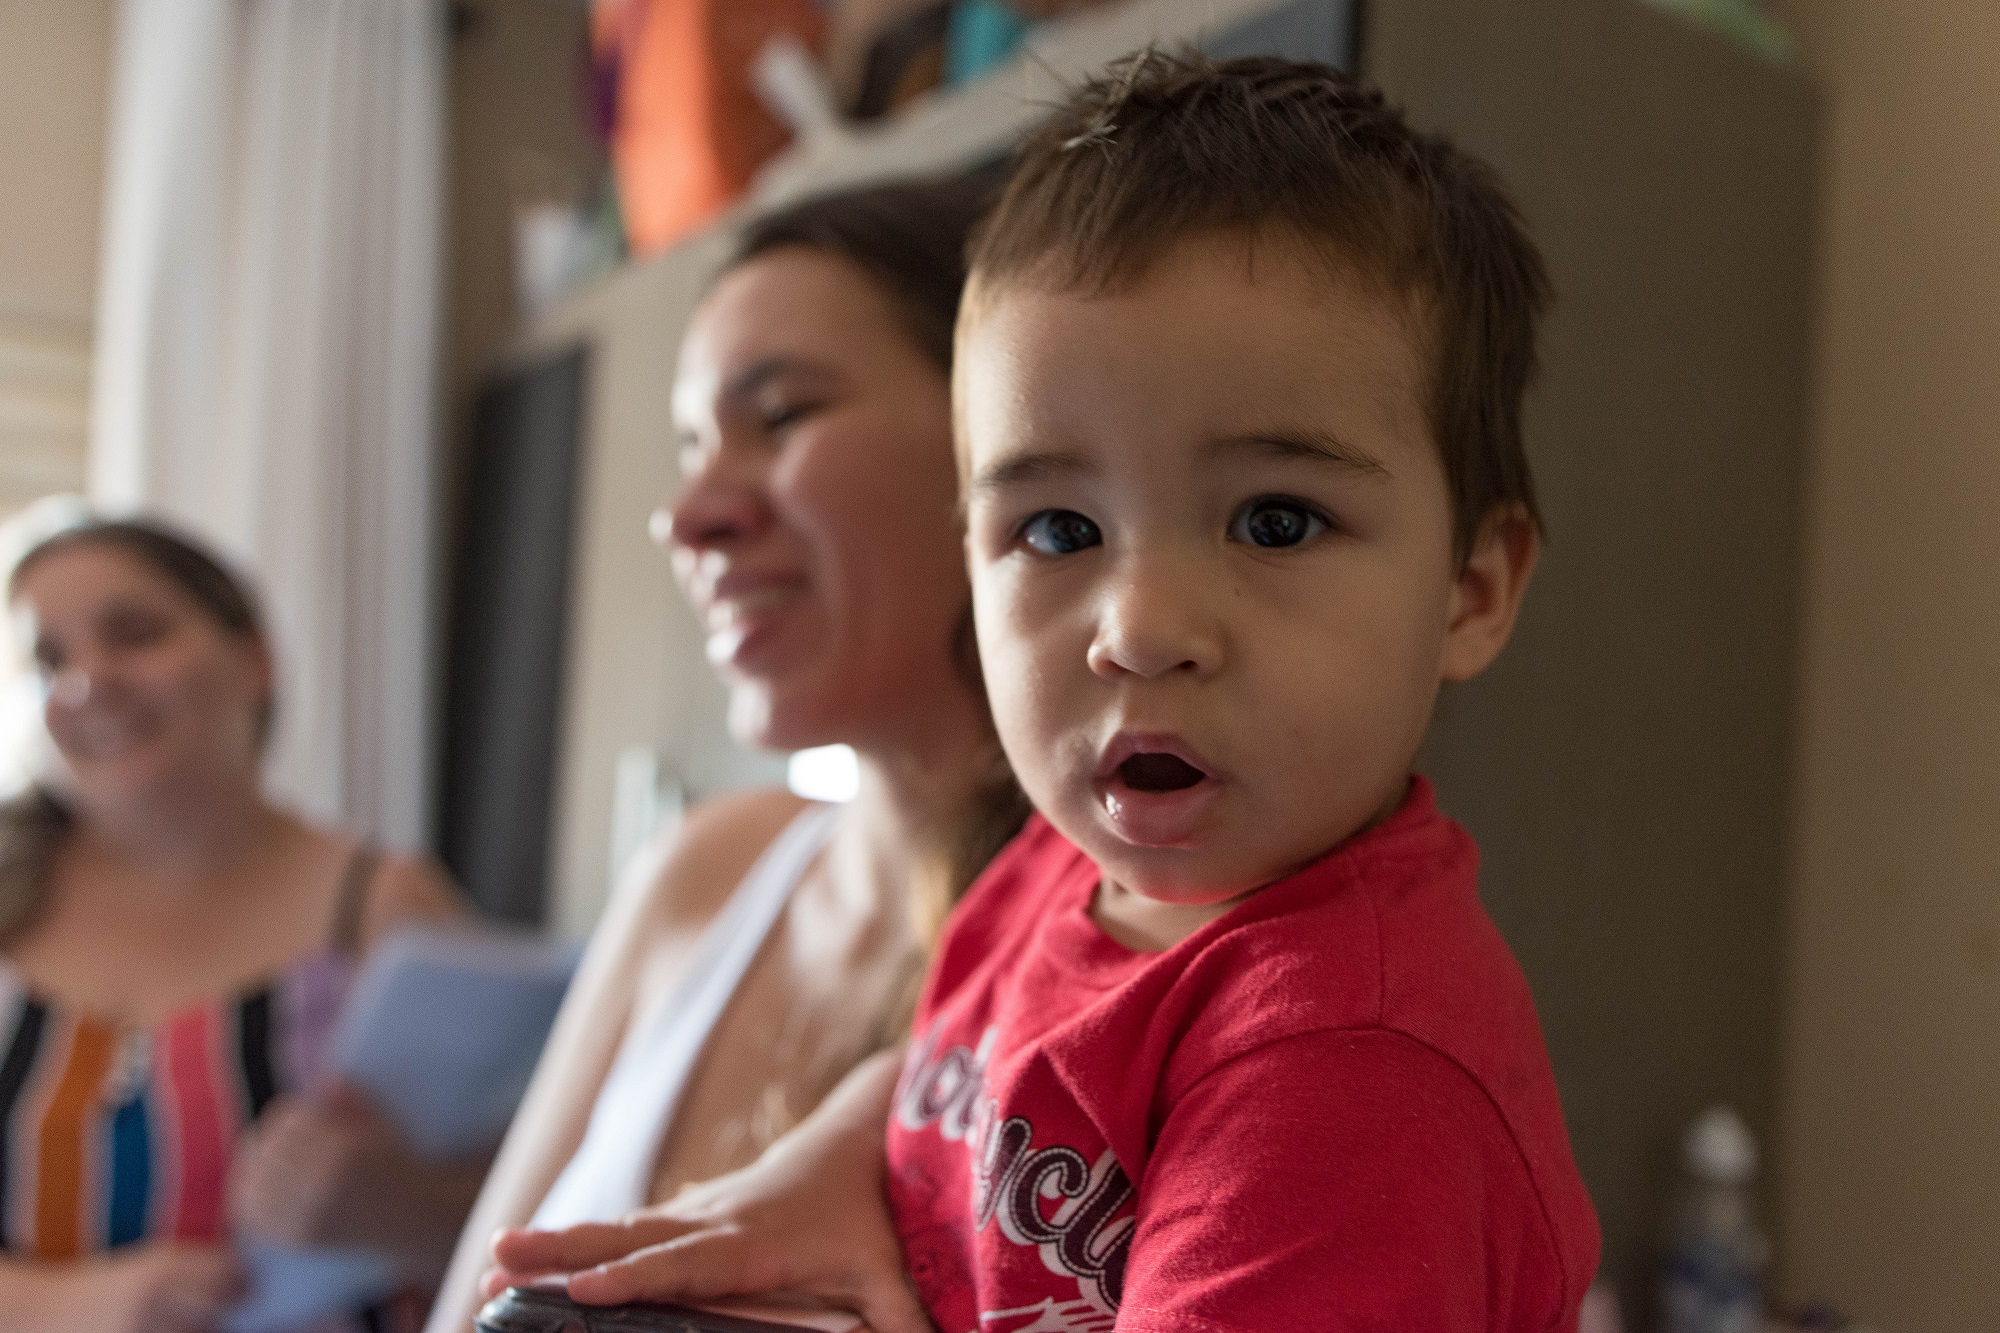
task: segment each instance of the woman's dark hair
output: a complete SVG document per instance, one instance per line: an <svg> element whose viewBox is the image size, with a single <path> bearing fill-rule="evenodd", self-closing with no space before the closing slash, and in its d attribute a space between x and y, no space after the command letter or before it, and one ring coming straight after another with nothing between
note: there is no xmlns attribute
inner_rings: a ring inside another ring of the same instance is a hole
<svg viewBox="0 0 2000 1333"><path fill-rule="evenodd" d="M8 580L9 601L16 595L27 571L49 555L87 547L111 547L129 555L175 584L225 631L240 636L263 637L263 619L251 590L214 553L196 539L153 519L117 520L90 520L62 529L30 548L17 562Z"/></svg>
<svg viewBox="0 0 2000 1333"><path fill-rule="evenodd" d="M781 248L801 247L845 259L861 270L894 304L909 336L942 370L949 371L959 303L966 279L969 240L994 198L993 188L966 177L873 186L815 198L760 216L746 226L724 271Z"/></svg>
<svg viewBox="0 0 2000 1333"><path fill-rule="evenodd" d="M971 237L995 198L996 188L987 181L963 177L904 182L867 187L806 200L750 221L724 271L778 250L797 246L841 258L853 264L890 299L912 341L948 376L951 370L957 315L966 277ZM941 859L912 896L921 934L931 941L949 909L998 850L1019 831L1031 808L994 740L991 767L961 818L952 845L939 850ZM968 607L952 646L953 656L968 683L984 698Z"/></svg>
<svg viewBox="0 0 2000 1333"><path fill-rule="evenodd" d="M65 528L35 544L17 561L6 582L10 603L30 568L54 554L88 548L110 548L125 554L166 578L229 635L262 640L265 636L264 622L255 598L246 583L200 542L152 519L88 520ZM44 904L51 865L74 816L56 795L37 784L19 797L0 803L0 944L13 939L32 922ZM266 699L258 719L259 739L269 734L275 701Z"/></svg>

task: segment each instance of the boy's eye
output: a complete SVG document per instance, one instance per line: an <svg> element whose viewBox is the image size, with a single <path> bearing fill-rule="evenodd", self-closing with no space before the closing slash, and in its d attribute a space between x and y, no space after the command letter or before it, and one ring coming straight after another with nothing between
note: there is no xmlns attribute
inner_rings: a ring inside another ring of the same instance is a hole
<svg viewBox="0 0 2000 1333"><path fill-rule="evenodd" d="M1229 536L1233 540L1267 548L1283 548L1297 545L1327 528L1327 521L1304 502L1281 497L1254 500L1243 506L1231 522Z"/></svg>
<svg viewBox="0 0 2000 1333"><path fill-rule="evenodd" d="M1044 554L1064 555L1101 544L1102 538L1096 524L1082 514L1066 510L1047 510L1032 516L1021 529L1021 540L1032 549Z"/></svg>

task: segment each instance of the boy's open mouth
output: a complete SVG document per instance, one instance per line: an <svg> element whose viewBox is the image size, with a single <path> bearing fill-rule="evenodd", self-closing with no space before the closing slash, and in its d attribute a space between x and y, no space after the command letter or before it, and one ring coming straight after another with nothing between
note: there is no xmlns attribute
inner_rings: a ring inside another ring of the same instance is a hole
<svg viewBox="0 0 2000 1333"><path fill-rule="evenodd" d="M1119 765L1116 772L1126 786L1138 792L1170 792L1183 790L1199 783L1208 776L1202 771L1174 754L1143 752L1130 756Z"/></svg>
<svg viewBox="0 0 2000 1333"><path fill-rule="evenodd" d="M1131 844L1158 847L1190 845L1189 840L1198 837L1208 815L1221 796L1227 780L1210 767L1206 758L1179 736L1168 733L1129 731L1113 736L1102 751L1095 779L1097 797L1107 818L1120 837Z"/></svg>

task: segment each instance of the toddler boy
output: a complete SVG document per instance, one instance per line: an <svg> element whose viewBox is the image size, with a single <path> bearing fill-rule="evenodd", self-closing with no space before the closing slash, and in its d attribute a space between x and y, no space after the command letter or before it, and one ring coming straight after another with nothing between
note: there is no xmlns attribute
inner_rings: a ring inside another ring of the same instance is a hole
<svg viewBox="0 0 2000 1333"><path fill-rule="evenodd" d="M1286 1333L1306 1329L1569 1329L1597 1258L1596 1220L1575 1170L1529 989L1475 896L1476 849L1410 770L1441 684L1477 675L1505 645L1536 558L1540 533L1518 425L1545 279L1513 209L1484 169L1330 69L1266 58L1223 63L1146 52L1080 90L1031 141L977 251L960 326L956 398L980 655L1002 743L1039 812L956 912L935 963L890 1119L889 1196L917 1288L944 1333L1112 1330L1131 1333Z"/></svg>

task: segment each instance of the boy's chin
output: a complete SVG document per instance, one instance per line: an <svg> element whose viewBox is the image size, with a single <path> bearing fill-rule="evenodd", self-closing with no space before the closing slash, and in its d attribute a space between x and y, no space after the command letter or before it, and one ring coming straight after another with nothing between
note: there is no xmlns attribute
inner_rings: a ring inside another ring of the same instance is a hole
<svg viewBox="0 0 2000 1333"><path fill-rule="evenodd" d="M1329 854L1346 837L1332 834L1279 841L1246 837L1244 831L1224 829L1189 846L1164 848L1135 846L1102 827L1084 829L1082 838L1063 830L1096 865L1104 878L1133 896L1167 908L1208 909L1228 905L1291 876Z"/></svg>
<svg viewBox="0 0 2000 1333"><path fill-rule="evenodd" d="M1103 877L1124 892L1166 908L1210 909L1231 904L1246 894L1283 877L1297 867L1284 857L1285 849L1266 846L1233 818L1210 818L1194 835L1175 845L1145 845L1125 835L1094 794L1086 798L1037 803L1060 833L1088 856Z"/></svg>
<svg viewBox="0 0 2000 1333"><path fill-rule="evenodd" d="M1164 908L1208 909L1230 904L1269 881L1252 871L1224 865L1206 864L1215 858L1203 856L1200 849L1162 848L1135 848L1125 845L1100 849L1084 847L1105 877L1122 891Z"/></svg>

